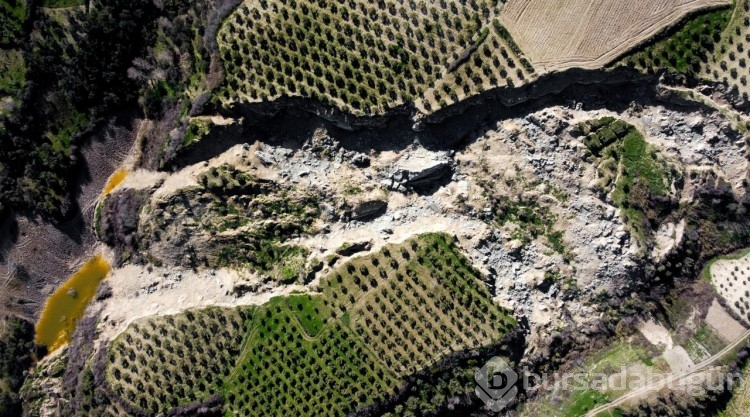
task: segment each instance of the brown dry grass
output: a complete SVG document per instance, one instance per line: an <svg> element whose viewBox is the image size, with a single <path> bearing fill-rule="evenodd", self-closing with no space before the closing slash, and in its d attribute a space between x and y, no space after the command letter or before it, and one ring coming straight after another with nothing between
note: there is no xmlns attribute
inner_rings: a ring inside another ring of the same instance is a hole
<svg viewBox="0 0 750 417"><path fill-rule="evenodd" d="M613 0L510 0L502 11L500 19L540 73L561 70L573 67L600 68L634 47L650 38L666 27L675 23L688 14L701 9L729 4L730 0L635 0L629 1Z"/></svg>

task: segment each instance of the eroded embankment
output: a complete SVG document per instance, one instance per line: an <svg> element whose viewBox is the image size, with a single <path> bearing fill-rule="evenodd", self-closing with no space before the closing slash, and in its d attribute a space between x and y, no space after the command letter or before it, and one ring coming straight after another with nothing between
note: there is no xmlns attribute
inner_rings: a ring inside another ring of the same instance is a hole
<svg viewBox="0 0 750 417"><path fill-rule="evenodd" d="M439 125L451 117L468 111L482 113L486 107L512 107L559 94L571 86L580 85L601 85L614 86L622 84L646 84L654 86L658 79L658 75L646 75L634 69L622 67L608 70L588 70L575 68L563 71L545 74L531 83L516 87L502 87L491 89L457 103L445 107L429 115L425 115L418 111L413 104L406 104L390 109L384 115L364 116L354 116L319 100L303 97L284 97L270 102L254 103L238 103L227 109L213 106L206 106L206 113L219 113L227 117L256 119L260 116L272 117L284 110L308 112L328 121L341 129L350 131L365 128L384 128L395 124L413 127L416 132L430 125Z"/></svg>
<svg viewBox="0 0 750 417"><path fill-rule="evenodd" d="M219 114L224 117L242 122L223 126L215 126L209 137L181 152L164 166L169 170L183 167L215 157L237 144L261 141L268 143L281 143L293 147L301 146L309 134L320 127L334 133L346 148L367 153L371 151L402 150L416 142L430 149L449 150L478 139L487 128L502 120L525 115L552 106L574 106L580 102L586 109L607 108L617 111L626 109L631 102L644 104L658 102L657 87L659 83L659 75L645 75L635 70L623 67L613 70L570 70L563 72L547 74L531 84L519 87L493 89L443 109L427 117L420 116L413 106L406 105L393 109L385 115L368 117L351 116L319 101L300 97L286 97L272 102L238 104L228 109L206 107L204 115Z"/></svg>

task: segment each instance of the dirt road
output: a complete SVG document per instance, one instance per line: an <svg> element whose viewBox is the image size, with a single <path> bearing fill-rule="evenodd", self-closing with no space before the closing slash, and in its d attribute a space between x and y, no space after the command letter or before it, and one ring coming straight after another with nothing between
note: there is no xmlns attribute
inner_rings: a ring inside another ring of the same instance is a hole
<svg viewBox="0 0 750 417"><path fill-rule="evenodd" d="M611 410L625 403L636 399L640 399L660 390L666 386L675 384L682 380L705 370L741 344L746 343L750 335L750 329L722 350L716 354L697 364L688 371L677 374L671 374L657 381L652 382L617 399L607 404L595 408L586 414L586 417L594 417Z"/></svg>

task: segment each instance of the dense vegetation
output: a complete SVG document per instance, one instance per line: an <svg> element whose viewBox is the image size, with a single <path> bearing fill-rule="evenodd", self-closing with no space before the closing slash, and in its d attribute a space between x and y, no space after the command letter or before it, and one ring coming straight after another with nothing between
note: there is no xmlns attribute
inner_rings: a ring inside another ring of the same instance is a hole
<svg viewBox="0 0 750 417"><path fill-rule="evenodd" d="M0 3L0 26L0 46L5 47L13 47L17 46L22 42L23 30L23 25L26 19L27 8L25 0L2 0Z"/></svg>
<svg viewBox="0 0 750 417"><path fill-rule="evenodd" d="M0 5L0 133L4 128L4 123L1 116L13 110L17 102L19 94L25 81L25 67L22 53L18 48L23 40L23 26L26 19L27 11L25 0L1 0Z"/></svg>
<svg viewBox="0 0 750 417"><path fill-rule="evenodd" d="M131 80L124 76L134 57L141 53L149 40L157 10L152 2L144 0L125 2L93 1L89 13L81 9L69 10L63 20L36 8L31 14L33 18L23 48L27 66L26 83L19 107L11 114L6 116L5 130L0 132L0 162L4 166L0 178L0 200L14 208L34 209L44 214L63 214L70 208L69 193L71 185L69 173L75 159L76 146L80 144L81 134L93 123L134 100L136 88Z"/></svg>
<svg viewBox="0 0 750 417"><path fill-rule="evenodd" d="M11 318L5 317L0 322L0 417L15 417L21 415L21 406L18 396L18 392L23 380L23 375L32 362L34 329L32 324L17 318Z"/></svg>
<svg viewBox="0 0 750 417"><path fill-rule="evenodd" d="M136 0L132 1L92 0L87 8L79 7L50 11L41 6L59 7L82 3L73 1L27 2L20 0L8 0L0 3L0 57L7 58L0 60L0 99L6 94L13 98L12 105L3 101L0 120L0 209L30 210L48 216L66 215L71 209L72 174L79 156L79 147L107 122L125 124L141 108L150 119L167 118L168 131L180 124L179 117L185 115L203 92L218 84L221 70L210 68L211 51L216 49L216 42L204 42L203 35L211 30L208 13L219 13L202 2ZM161 147L165 137L152 138ZM213 28L215 34L218 19L214 15ZM226 8L223 1L214 6Z"/></svg>
<svg viewBox="0 0 750 417"><path fill-rule="evenodd" d="M494 304L478 273L458 251L451 239L443 235L425 235L400 245L389 245L378 253L349 261L321 281L319 295L302 294L276 298L260 307L191 311L175 316L147 319L130 326L111 346L106 374L112 391L130 405L151 414L168 411L175 407L205 401L213 394L222 394L225 415L344 415L357 407L377 403L396 393L401 379L428 366L451 352L497 344L516 322Z"/></svg>
<svg viewBox="0 0 750 417"><path fill-rule="evenodd" d="M646 212L651 209L650 198L664 196L669 193L672 182L679 174L664 160L660 158L657 150L646 142L641 133L633 126L610 117L583 122L574 127L573 135L583 136L583 140L591 154L599 159L599 184L603 190L612 191L612 198L621 209L624 217L632 232L642 242L650 227L647 220Z"/></svg>

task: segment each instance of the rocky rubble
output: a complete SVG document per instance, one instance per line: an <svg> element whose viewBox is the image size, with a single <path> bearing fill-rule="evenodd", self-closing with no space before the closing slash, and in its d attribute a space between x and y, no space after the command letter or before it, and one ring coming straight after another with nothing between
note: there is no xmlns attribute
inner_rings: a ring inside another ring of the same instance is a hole
<svg viewBox="0 0 750 417"><path fill-rule="evenodd" d="M472 142L455 152L428 150L416 143L401 150L364 153L348 149L335 135L318 128L299 149L260 143L235 150L237 169L275 185L264 193L284 200L303 190L316 198L320 216L305 233L288 234L290 243L307 249L309 259L331 259L316 276L327 274L340 258L376 250L386 243L403 241L414 234L439 231L456 235L467 254L485 274L497 301L528 322L531 345L542 343L549 335L578 326L596 326L600 300L627 297L639 286L647 264L664 259L682 244L680 218L653 225L654 234L641 240L632 235L618 207L599 183L599 172L581 139L570 134L572 126L584 121L612 115L636 126L684 175L688 184L671 189L670 199L689 201L701 186L689 172L714 172L740 196L746 167L744 141L721 116L696 112L682 113L659 106L633 107L620 114L605 110L588 111L578 105L570 107L552 107L497 123ZM153 211L141 213L142 222L155 217L169 223L162 236L169 236L171 251L182 249L182 254L200 253L210 245L231 245L235 230L196 234L200 224L215 223L214 215L201 210L212 202L189 188L161 195ZM238 295L253 292L264 281L251 278L252 271L242 271L233 284ZM250 204L242 192L232 197L240 206Z"/></svg>

